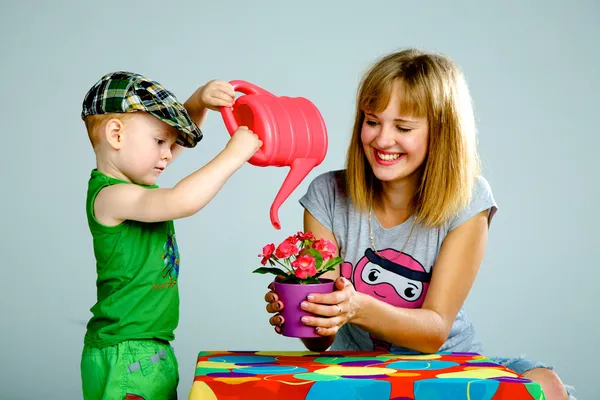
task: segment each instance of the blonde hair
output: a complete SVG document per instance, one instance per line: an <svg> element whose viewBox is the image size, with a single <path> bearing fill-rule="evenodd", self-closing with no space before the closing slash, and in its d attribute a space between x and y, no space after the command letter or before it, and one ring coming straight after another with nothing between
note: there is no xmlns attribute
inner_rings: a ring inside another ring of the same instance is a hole
<svg viewBox="0 0 600 400"><path fill-rule="evenodd" d="M104 114L98 114L87 116L84 121L88 136L93 148L96 149L100 142L101 138L101 132L105 127L107 122L111 119L115 118L125 123L125 121L133 115L133 113L108 113Z"/></svg>
<svg viewBox="0 0 600 400"><path fill-rule="evenodd" d="M351 200L358 209L364 211L381 199L381 183L375 178L365 155L361 140L361 131L365 116L365 111L379 113L386 109L392 94L393 84L397 82L401 90L400 114L427 118L429 131L428 152L422 170L420 185L413 199L417 221L429 226L438 226L447 222L469 203L474 180L481 171L477 150L475 122L470 94L463 74L453 61L445 56L412 49L391 53L377 61L364 76L358 88L355 118L351 142L347 154L346 189Z"/></svg>

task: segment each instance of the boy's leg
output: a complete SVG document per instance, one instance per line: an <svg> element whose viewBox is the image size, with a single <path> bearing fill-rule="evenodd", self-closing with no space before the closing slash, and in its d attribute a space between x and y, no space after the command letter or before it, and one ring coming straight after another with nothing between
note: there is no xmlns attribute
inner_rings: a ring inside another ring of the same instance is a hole
<svg viewBox="0 0 600 400"><path fill-rule="evenodd" d="M179 382L177 361L170 345L166 342L151 340L128 341L102 349L84 347L81 366L83 393L85 400L126 399L160 399L171 400L177 398L176 389Z"/></svg>
<svg viewBox="0 0 600 400"><path fill-rule="evenodd" d="M101 400L113 398L117 399L122 397L120 390L122 383L123 374L119 367L123 362L122 349L117 345L104 348L97 348L86 346L83 349L81 363L81 375L83 396L84 400Z"/></svg>

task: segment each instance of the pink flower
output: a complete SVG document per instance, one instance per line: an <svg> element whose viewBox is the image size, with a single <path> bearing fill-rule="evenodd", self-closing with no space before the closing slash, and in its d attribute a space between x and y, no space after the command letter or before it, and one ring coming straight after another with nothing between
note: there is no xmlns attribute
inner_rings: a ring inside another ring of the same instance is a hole
<svg viewBox="0 0 600 400"><path fill-rule="evenodd" d="M277 248L275 252L276 257L280 259L285 259L290 257L290 256L298 254L299 248L295 245L296 237L290 237L283 241ZM289 239L293 238L293 242Z"/></svg>
<svg viewBox="0 0 600 400"><path fill-rule="evenodd" d="M301 279L305 279L309 276L314 276L317 272L315 265L315 260L312 256L308 255L302 255L292 262L291 265L294 269L295 276Z"/></svg>
<svg viewBox="0 0 600 400"><path fill-rule="evenodd" d="M332 241L325 239L319 239L314 243L313 247L320 252L323 257L323 260L326 261L332 258L335 254L337 249L335 245Z"/></svg>
<svg viewBox="0 0 600 400"><path fill-rule="evenodd" d="M269 259L273 254L275 250L275 245L271 243L263 247L263 253L258 255L259 257L263 257L262 261L261 262L262 265L266 265Z"/></svg>
<svg viewBox="0 0 600 400"><path fill-rule="evenodd" d="M298 232L296 235L296 236L300 241L309 240L314 240L315 238L315 237L312 232L305 232L307 233L302 232Z"/></svg>

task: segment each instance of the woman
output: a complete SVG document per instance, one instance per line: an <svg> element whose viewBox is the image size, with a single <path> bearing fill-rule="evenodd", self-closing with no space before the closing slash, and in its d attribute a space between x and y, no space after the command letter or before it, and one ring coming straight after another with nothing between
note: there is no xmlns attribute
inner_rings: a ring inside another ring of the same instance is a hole
<svg viewBox="0 0 600 400"><path fill-rule="evenodd" d="M355 350L414 351L431 354L438 351L481 352L473 327L462 308L474 280L484 255L489 226L497 209L490 186L480 174L474 118L469 91L462 73L456 65L445 56L410 49L386 55L366 73L359 87L354 128L347 156L347 169L322 174L314 180L300 202L305 209L303 229L335 243L344 261L341 267L325 276L336 280L336 292L311 296L300 306L318 316L303 320L306 325L314 326L320 337L302 340L310 351ZM547 399L567 399L568 395L559 377L549 368L540 363L522 359L496 359L516 372L541 384ZM268 312L277 313L285 306L271 290L265 297ZM282 316L278 314L269 319L277 333L284 322Z"/></svg>

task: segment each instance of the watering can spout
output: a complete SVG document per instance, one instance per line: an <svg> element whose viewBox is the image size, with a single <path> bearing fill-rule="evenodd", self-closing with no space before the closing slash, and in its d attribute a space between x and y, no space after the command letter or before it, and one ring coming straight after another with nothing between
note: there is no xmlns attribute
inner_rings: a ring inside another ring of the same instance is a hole
<svg viewBox="0 0 600 400"><path fill-rule="evenodd" d="M318 109L307 99L300 97L276 96L261 88L246 81L237 80L230 82L234 90L246 94L237 99L232 107L222 107L221 112L226 128L231 136L241 126L246 126L262 139L263 145L247 162L253 165L262 167L271 166L281 167L290 165L290 169L270 208L270 218L272 226L277 230L281 229L278 213L280 207L314 167L320 164L326 156L328 141L325 123Z"/></svg>
<svg viewBox="0 0 600 400"><path fill-rule="evenodd" d="M278 211L280 207L290 195L311 171L315 166L319 164L319 160L313 159L296 159L291 163L289 172L275 198L270 209L270 217L272 225L277 230L281 229L280 221L278 217Z"/></svg>

